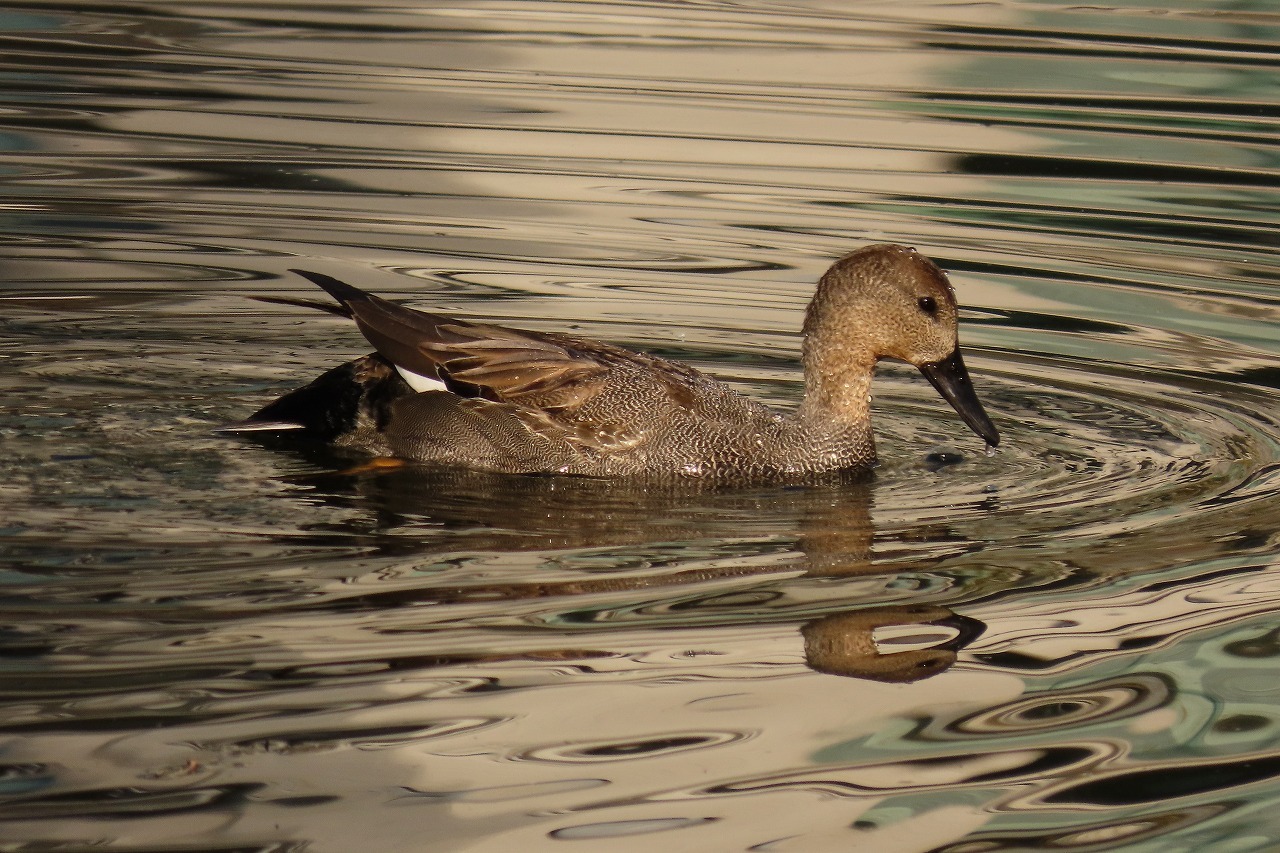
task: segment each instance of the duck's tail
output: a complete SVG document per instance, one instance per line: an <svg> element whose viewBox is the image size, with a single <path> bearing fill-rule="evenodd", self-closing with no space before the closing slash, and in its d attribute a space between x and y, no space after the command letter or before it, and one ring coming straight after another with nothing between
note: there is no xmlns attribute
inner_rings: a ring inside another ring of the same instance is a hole
<svg viewBox="0 0 1280 853"><path fill-rule="evenodd" d="M305 278L322 288L336 300L337 304L295 297L275 296L250 296L249 298L263 303L293 306L317 310L351 319L354 315L349 303L370 299L369 295L357 288L325 274L299 269L288 270Z"/></svg>
<svg viewBox="0 0 1280 853"><path fill-rule="evenodd" d="M328 275L316 272L298 269L288 270L307 279L324 290L338 302L346 316L351 316L350 304L374 301L374 297L360 289Z"/></svg>

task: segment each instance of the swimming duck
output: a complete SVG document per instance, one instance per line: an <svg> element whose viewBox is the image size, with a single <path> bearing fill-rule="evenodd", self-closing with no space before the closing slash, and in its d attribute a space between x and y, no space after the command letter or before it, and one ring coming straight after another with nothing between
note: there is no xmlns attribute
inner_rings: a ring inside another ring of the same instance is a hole
<svg viewBox="0 0 1280 853"><path fill-rule="evenodd" d="M262 408L231 431L288 431L333 445L400 459L511 473L773 480L871 468L876 458L870 419L870 388L876 363L886 357L915 364L973 431L994 447L1000 438L974 392L957 343L957 305L951 285L939 267L909 247L882 244L864 247L838 260L822 277L804 318L802 359L806 384L803 401L794 414L778 413L685 364L591 340L476 323L407 308L320 273L292 269L329 293L337 306L277 297L268 300L319 308L351 318L377 352L343 365Z"/></svg>

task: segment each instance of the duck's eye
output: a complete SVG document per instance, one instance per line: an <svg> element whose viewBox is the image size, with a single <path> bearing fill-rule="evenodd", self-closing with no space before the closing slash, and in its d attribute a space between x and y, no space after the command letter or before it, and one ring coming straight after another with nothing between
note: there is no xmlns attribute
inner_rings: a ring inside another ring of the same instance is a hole
<svg viewBox="0 0 1280 853"><path fill-rule="evenodd" d="M937 313L937 304L934 298L929 296L923 296L918 299L917 303L920 309L927 314L934 315Z"/></svg>

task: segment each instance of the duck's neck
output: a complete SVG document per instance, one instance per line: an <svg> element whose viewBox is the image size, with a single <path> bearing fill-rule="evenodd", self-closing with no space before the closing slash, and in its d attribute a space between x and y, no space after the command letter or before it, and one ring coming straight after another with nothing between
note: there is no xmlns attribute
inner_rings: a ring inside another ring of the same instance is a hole
<svg viewBox="0 0 1280 853"><path fill-rule="evenodd" d="M863 318L874 314L874 305L863 304L858 292L842 286L842 280L829 271L820 281L813 299L807 308L803 330L802 355L806 385L804 399L798 415L814 432L837 435L859 455L874 454L870 417L870 394L872 380L879 352L870 335L863 330Z"/></svg>
<svg viewBox="0 0 1280 853"><path fill-rule="evenodd" d="M807 340L804 355L806 386L799 417L842 427L852 431L870 433L871 386L876 360L873 356L854 351L841 352L837 358L831 351L824 352L822 358L817 357L817 347Z"/></svg>

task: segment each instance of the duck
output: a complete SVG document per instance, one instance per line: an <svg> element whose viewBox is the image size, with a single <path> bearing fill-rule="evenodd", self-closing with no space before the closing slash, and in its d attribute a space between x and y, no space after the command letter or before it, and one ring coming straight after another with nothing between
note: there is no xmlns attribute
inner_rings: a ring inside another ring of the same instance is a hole
<svg viewBox="0 0 1280 853"><path fill-rule="evenodd" d="M333 369L267 405L226 431L276 433L374 457L511 474L760 482L799 479L833 473L868 473L877 463L871 420L871 385L878 361L891 358L914 365L975 433L994 449L1000 437L976 394L958 344L958 308L953 288L942 269L911 247L875 243L836 260L819 281L805 313L802 331L803 400L793 412L776 411L688 364L602 342L557 333L527 331L416 310L376 296L323 273L290 269L327 292L334 304L282 297L256 297L263 301L317 308L351 319L376 351Z"/></svg>

